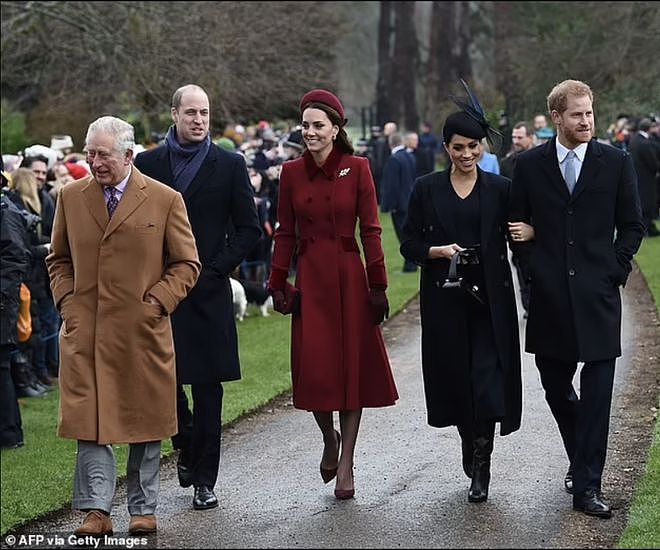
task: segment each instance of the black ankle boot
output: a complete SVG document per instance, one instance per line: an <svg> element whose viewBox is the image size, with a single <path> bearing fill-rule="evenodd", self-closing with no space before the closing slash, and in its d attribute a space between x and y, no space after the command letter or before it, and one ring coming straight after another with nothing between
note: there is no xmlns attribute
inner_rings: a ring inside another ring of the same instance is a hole
<svg viewBox="0 0 660 550"><path fill-rule="evenodd" d="M483 502L487 500L490 477L490 461L493 448L494 434L494 422L483 426L479 426L475 431L474 442L474 452L472 472L472 482L468 494L468 502Z"/></svg>
<svg viewBox="0 0 660 550"><path fill-rule="evenodd" d="M472 473L474 452L473 449L474 445L472 428L464 425L456 425L461 438L462 462L463 470L468 478L472 478Z"/></svg>

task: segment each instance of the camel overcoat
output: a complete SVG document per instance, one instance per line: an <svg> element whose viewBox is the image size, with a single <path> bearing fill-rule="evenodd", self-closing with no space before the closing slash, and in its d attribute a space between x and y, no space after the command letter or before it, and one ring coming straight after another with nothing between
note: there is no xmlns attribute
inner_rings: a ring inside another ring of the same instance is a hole
<svg viewBox="0 0 660 550"><path fill-rule="evenodd" d="M60 403L58 433L61 437L96 442L100 444L145 442L166 439L177 432L175 359L170 319L169 315L195 284L200 268L195 242L181 194L142 174L133 166L126 188L113 217L109 219L102 187L90 176L64 186L58 198L50 252L47 260L53 297L64 321L60 333ZM165 316L160 307L146 301L147 294L153 295L166 308Z"/></svg>

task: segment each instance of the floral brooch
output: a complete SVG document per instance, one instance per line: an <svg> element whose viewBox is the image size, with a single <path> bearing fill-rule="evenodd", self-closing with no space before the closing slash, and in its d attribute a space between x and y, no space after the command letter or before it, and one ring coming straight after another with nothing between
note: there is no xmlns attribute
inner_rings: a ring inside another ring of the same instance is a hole
<svg viewBox="0 0 660 550"><path fill-rule="evenodd" d="M350 166L349 168L345 168L340 171L338 177L342 177L347 175L350 171Z"/></svg>

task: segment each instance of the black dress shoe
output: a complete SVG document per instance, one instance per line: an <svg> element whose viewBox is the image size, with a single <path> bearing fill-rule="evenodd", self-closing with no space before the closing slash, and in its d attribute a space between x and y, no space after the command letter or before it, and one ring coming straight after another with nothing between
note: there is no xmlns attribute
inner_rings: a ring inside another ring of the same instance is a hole
<svg viewBox="0 0 660 550"><path fill-rule="evenodd" d="M212 489L210 487L201 485L203 486L196 486L193 501L193 508L196 510L201 510L214 508L218 506L218 500Z"/></svg>
<svg viewBox="0 0 660 550"><path fill-rule="evenodd" d="M580 496L574 495L573 500L573 508L586 514L606 519L611 517L611 509L602 499L602 498L598 493L598 491L592 489L587 491Z"/></svg>
<svg viewBox="0 0 660 550"><path fill-rule="evenodd" d="M564 479L564 485L565 491L569 494L573 494L573 474L571 470L569 470L566 474L566 475Z"/></svg>

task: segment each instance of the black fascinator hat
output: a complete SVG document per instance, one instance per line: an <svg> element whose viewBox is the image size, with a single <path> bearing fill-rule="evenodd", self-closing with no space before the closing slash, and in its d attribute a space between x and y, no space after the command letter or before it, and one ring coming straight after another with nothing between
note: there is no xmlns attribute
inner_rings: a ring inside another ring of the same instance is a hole
<svg viewBox="0 0 660 550"><path fill-rule="evenodd" d="M498 153L502 145L503 137L499 131L490 126L486 118L484 110L476 96L470 89L465 80L460 79L464 94L458 95L450 95L451 100L462 110L448 116L443 127L443 140L448 144L454 134L458 134L469 138L481 140L486 137L491 153Z"/></svg>

